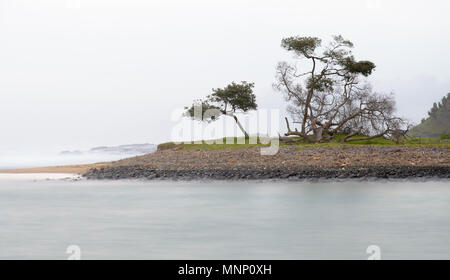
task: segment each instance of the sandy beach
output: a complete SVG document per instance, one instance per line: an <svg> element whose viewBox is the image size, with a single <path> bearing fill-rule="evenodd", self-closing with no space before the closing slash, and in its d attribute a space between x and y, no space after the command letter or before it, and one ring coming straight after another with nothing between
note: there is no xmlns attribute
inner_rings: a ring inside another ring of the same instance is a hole
<svg viewBox="0 0 450 280"><path fill-rule="evenodd" d="M109 164L105 163L100 163L96 164L74 165L63 166L43 167L34 168L12 169L0 170L0 174L28 174L33 173L37 174L42 173L65 174L75 174L82 175L90 169L95 168L100 168Z"/></svg>

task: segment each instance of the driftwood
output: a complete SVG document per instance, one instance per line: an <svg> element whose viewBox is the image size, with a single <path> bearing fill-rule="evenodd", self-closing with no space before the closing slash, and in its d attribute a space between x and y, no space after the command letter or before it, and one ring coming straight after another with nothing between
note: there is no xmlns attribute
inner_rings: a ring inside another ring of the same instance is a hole
<svg viewBox="0 0 450 280"><path fill-rule="evenodd" d="M410 129L409 125L408 128L405 130L398 129L390 131L391 139L393 139L398 145L402 139L404 139L408 138L408 135L407 135Z"/></svg>

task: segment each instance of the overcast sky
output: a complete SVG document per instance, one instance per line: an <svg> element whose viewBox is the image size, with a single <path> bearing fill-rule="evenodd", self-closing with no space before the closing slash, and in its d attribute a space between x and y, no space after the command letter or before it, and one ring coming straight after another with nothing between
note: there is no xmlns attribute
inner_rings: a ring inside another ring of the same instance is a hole
<svg viewBox="0 0 450 280"><path fill-rule="evenodd" d="M430 106L450 90L450 1L324 0L305 1L295 0L189 0L52 0L0 0L0 151L59 150L86 149L94 146L136 143L157 143L169 140L174 123L170 119L173 110L183 108L194 99L208 95L212 87L221 87L232 81L248 80L256 83L255 91L260 108L285 108L286 104L282 96L272 89L276 64L282 60L291 60L292 56L279 48L282 37L295 35L320 37L326 40L333 34L341 34L354 42L356 58L375 61L377 68L371 80L376 91L396 94L399 114L416 122L425 116Z"/></svg>

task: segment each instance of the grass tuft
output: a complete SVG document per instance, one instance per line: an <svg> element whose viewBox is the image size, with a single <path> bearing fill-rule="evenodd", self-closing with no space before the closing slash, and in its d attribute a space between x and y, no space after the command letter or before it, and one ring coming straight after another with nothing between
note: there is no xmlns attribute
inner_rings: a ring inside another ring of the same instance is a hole
<svg viewBox="0 0 450 280"><path fill-rule="evenodd" d="M169 149L182 150L211 150L234 149L243 149L261 146L269 146L268 142L270 142L269 138L250 137L250 139L246 139L243 137L228 137L214 140L203 140L198 142L177 144L172 142L164 143L158 145L158 150L165 150ZM447 139L433 138L413 138L403 139L400 143L396 143L395 141L382 137L369 140L363 140L343 143L339 142L344 138L339 136L334 140L329 142L319 143L308 143L300 141L293 144L286 144L280 143L280 146L291 145L296 145L300 150L308 147L323 146L329 147L342 146L346 147L350 146L363 145L400 146L406 146L417 147L428 146L450 148L450 143ZM282 137L282 139L300 140L300 137ZM358 138L362 136L354 136Z"/></svg>

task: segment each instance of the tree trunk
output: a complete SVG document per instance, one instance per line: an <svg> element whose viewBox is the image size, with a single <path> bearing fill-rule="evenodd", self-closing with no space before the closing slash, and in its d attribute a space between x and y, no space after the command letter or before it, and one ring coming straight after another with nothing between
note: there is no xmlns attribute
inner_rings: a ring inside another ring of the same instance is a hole
<svg viewBox="0 0 450 280"><path fill-rule="evenodd" d="M346 137L340 141L343 142L347 142L349 138L350 139L352 137L357 135L361 133L362 129L361 127L360 129L347 135L348 136L344 136Z"/></svg>
<svg viewBox="0 0 450 280"><path fill-rule="evenodd" d="M308 143L311 142L308 136L308 135L304 134L306 133L299 132L296 128L295 131L292 131L290 128L289 122L287 117L285 117L285 119L288 131L289 132L285 133L285 136L300 136L303 140L304 141Z"/></svg>
<svg viewBox="0 0 450 280"><path fill-rule="evenodd" d="M344 139L344 143L345 142L360 141L369 140L381 137L385 135L385 134L389 132L389 130L387 130L379 134L367 137L363 137L350 139L348 138Z"/></svg>
<svg viewBox="0 0 450 280"><path fill-rule="evenodd" d="M314 142L316 143L320 142L323 138L323 127L318 127L314 129Z"/></svg>
<svg viewBox="0 0 450 280"><path fill-rule="evenodd" d="M236 123L245 136L245 139L249 139L249 135L248 134L245 130L243 126L242 126L237 117L233 114L231 115L229 115L233 117Z"/></svg>

